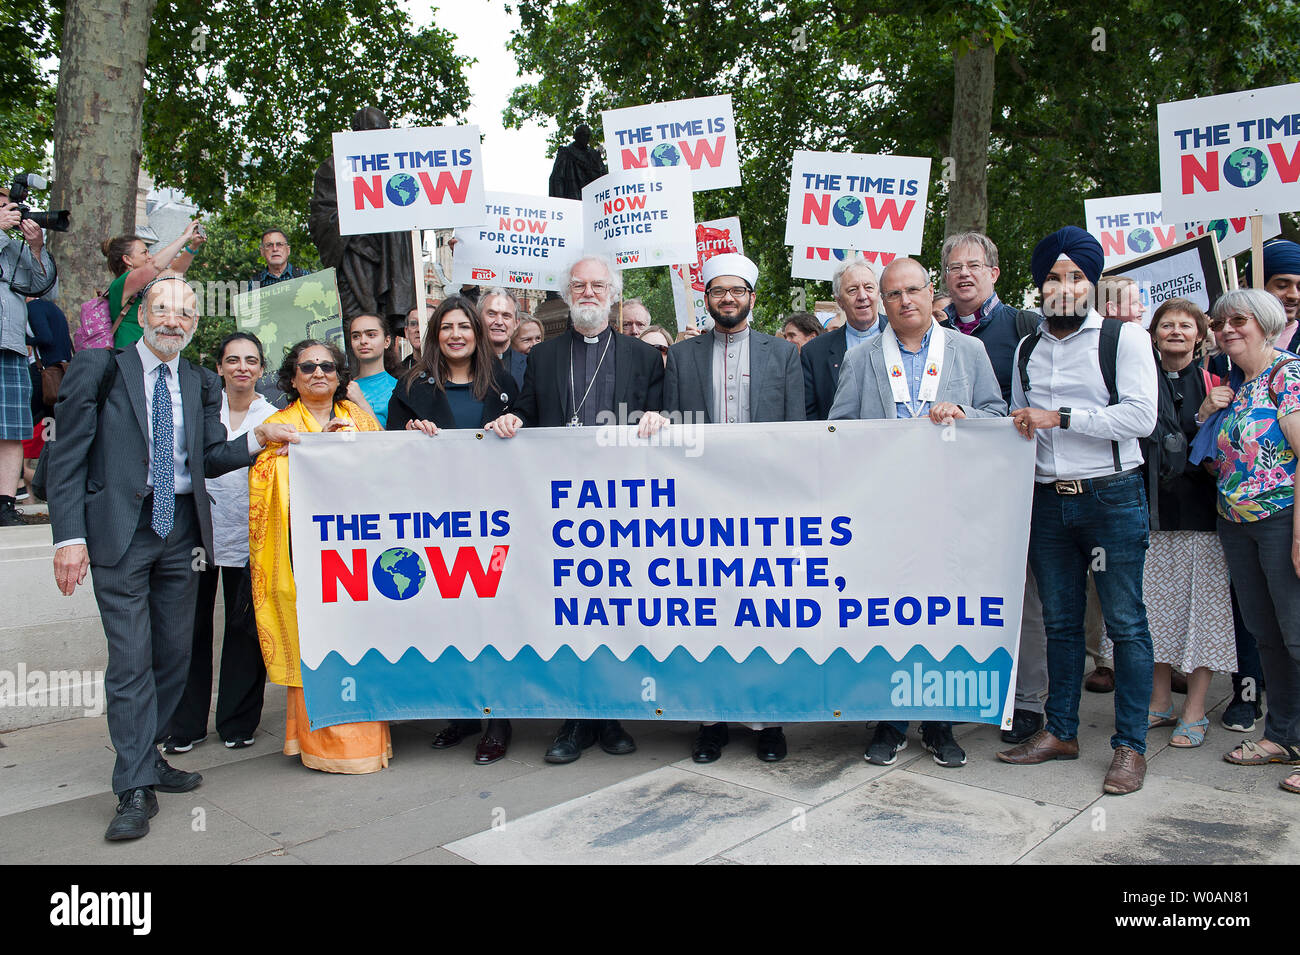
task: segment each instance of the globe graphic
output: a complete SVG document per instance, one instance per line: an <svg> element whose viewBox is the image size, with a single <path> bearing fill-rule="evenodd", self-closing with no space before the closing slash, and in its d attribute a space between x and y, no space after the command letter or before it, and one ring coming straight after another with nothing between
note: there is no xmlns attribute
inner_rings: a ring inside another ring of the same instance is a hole
<svg viewBox="0 0 1300 955"><path fill-rule="evenodd" d="M1151 232L1146 229L1139 228L1130 232L1127 238L1127 244L1132 251L1139 253L1143 253L1148 251L1154 246L1154 238Z"/></svg>
<svg viewBox="0 0 1300 955"><path fill-rule="evenodd" d="M1229 229L1227 220L1220 219L1211 221L1207 225L1207 230L1213 233L1216 237L1217 241L1222 242L1226 239Z"/></svg>
<svg viewBox="0 0 1300 955"><path fill-rule="evenodd" d="M832 209L832 214L836 222L847 227L855 225L861 218L863 214L863 206L860 200L854 196L844 196L835 203Z"/></svg>
<svg viewBox="0 0 1300 955"><path fill-rule="evenodd" d="M380 554L372 568L372 578L377 590L384 596L394 600L405 600L420 592L427 577L426 569L423 561L417 553L408 549L398 547L389 549Z"/></svg>
<svg viewBox="0 0 1300 955"><path fill-rule="evenodd" d="M1237 187L1250 187L1261 181L1267 173L1269 168L1268 160L1261 151L1252 147L1242 147L1229 154L1224 165L1224 175L1229 183Z"/></svg>
<svg viewBox="0 0 1300 955"><path fill-rule="evenodd" d="M409 206L419 194L419 188L417 183L409 174L399 173L392 176L388 181L385 188L385 192L389 200L399 206Z"/></svg>
<svg viewBox="0 0 1300 955"><path fill-rule="evenodd" d="M843 261L849 254L849 250L841 249L832 249L832 251L837 260Z"/></svg>
<svg viewBox="0 0 1300 955"><path fill-rule="evenodd" d="M674 166L680 163L680 154L676 147L669 143L661 143L652 150L651 157L651 162L653 166Z"/></svg>

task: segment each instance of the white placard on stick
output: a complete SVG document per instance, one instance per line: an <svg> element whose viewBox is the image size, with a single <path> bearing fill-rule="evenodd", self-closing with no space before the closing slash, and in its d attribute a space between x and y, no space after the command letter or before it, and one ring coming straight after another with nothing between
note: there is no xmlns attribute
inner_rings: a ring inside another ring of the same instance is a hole
<svg viewBox="0 0 1300 955"><path fill-rule="evenodd" d="M487 192L485 202L486 225L457 228L451 279L453 284L486 284L559 291L566 280L568 267L583 254L583 236L582 203L575 200L508 193Z"/></svg>
<svg viewBox="0 0 1300 955"><path fill-rule="evenodd" d="M682 166L691 170L694 190L706 190L739 186L741 181L731 95L721 95L602 111L602 123L611 170Z"/></svg>
<svg viewBox="0 0 1300 955"><path fill-rule="evenodd" d="M926 208L930 158L918 157L796 151L793 158L789 192L785 244L796 247L870 249L908 255L920 252Z"/></svg>
<svg viewBox="0 0 1300 955"><path fill-rule="evenodd" d="M1243 216L1196 223L1183 223L1182 228L1182 238L1189 239L1197 237L1208 231L1215 235L1218 245L1220 255L1223 260L1249 251L1251 244L1251 226L1250 217ZM1281 225L1280 218L1276 213L1262 216L1263 234L1262 239L1266 241L1281 234Z"/></svg>
<svg viewBox="0 0 1300 955"><path fill-rule="evenodd" d="M727 253L744 254L740 218L733 216L725 218L696 223L696 240L697 258L693 263L669 266L678 330L684 330L689 324L706 331L713 323L706 310L702 274L702 263L715 255Z"/></svg>
<svg viewBox="0 0 1300 955"><path fill-rule="evenodd" d="M792 277L826 281L832 280L836 269L846 260L859 256L870 264L878 276L885 266L898 257L898 253L888 252L866 251L857 252L851 249L836 249L807 247L793 249L792 268Z"/></svg>
<svg viewBox="0 0 1300 955"><path fill-rule="evenodd" d="M1104 267L1111 268L1138 256L1170 247L1184 238L1178 224L1166 224L1162 221L1160 192L1091 199L1084 200L1086 228L1101 244L1105 258Z"/></svg>
<svg viewBox="0 0 1300 955"><path fill-rule="evenodd" d="M484 193L479 128L467 126L372 130L333 133L333 143L340 235L352 235L484 224Z"/></svg>
<svg viewBox="0 0 1300 955"><path fill-rule="evenodd" d="M693 202L689 170L679 167L659 167L653 169L616 171L585 186L582 191L586 251L607 253L618 268L662 267L696 259Z"/></svg>
<svg viewBox="0 0 1300 955"><path fill-rule="evenodd" d="M1300 210L1300 83L1161 104L1157 106L1162 208L1166 222L1186 222Z"/></svg>

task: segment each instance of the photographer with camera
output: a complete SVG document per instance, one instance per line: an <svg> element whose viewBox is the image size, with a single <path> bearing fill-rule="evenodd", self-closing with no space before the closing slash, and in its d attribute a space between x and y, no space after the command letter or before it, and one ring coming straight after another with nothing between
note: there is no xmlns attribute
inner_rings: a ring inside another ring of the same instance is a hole
<svg viewBox="0 0 1300 955"><path fill-rule="evenodd" d="M36 218L11 198L12 188L0 184L0 527L23 525L15 500L23 462L22 440L31 437L33 424L31 414L32 382L28 368L27 329L27 296L52 298L56 295L57 279L54 263L44 245L44 234ZM25 198L26 177L18 177L14 185L23 187L19 198Z"/></svg>

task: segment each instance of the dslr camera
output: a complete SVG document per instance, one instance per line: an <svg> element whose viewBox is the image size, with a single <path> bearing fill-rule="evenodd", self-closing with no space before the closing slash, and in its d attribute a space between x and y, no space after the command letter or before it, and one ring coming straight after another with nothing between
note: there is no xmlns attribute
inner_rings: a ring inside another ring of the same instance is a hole
<svg viewBox="0 0 1300 955"><path fill-rule="evenodd" d="M48 188L48 182L40 175L28 173L20 173L15 176L10 187L10 200L17 204L22 220L31 220L42 229L64 232L68 231L70 223L69 212L65 210L39 212L33 212L25 203L31 189L42 190Z"/></svg>

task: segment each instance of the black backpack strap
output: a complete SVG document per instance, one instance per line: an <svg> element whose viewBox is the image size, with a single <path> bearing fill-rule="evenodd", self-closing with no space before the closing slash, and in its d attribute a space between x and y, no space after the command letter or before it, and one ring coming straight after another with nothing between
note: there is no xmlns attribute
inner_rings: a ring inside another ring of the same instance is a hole
<svg viewBox="0 0 1300 955"><path fill-rule="evenodd" d="M1099 342L1099 362L1101 373L1109 394L1108 405L1112 406L1118 404L1120 400L1117 388L1117 361L1120 332L1124 323L1117 319L1103 318ZM1119 442L1112 442L1113 463L1115 472L1122 471Z"/></svg>
<svg viewBox="0 0 1300 955"><path fill-rule="evenodd" d="M1016 311L1016 330L1018 339L1022 339L1034 333L1037 329L1041 320L1041 316L1034 312L1022 309Z"/></svg>
<svg viewBox="0 0 1300 955"><path fill-rule="evenodd" d="M1028 372L1028 366L1030 358L1041 337L1039 333L1034 333L1021 342L1018 358L1018 373L1023 392L1027 396L1031 389Z"/></svg>
<svg viewBox="0 0 1300 955"><path fill-rule="evenodd" d="M117 363L116 358L120 350L109 347L110 357L97 389L97 408L102 411L108 395L115 381L117 373Z"/></svg>

